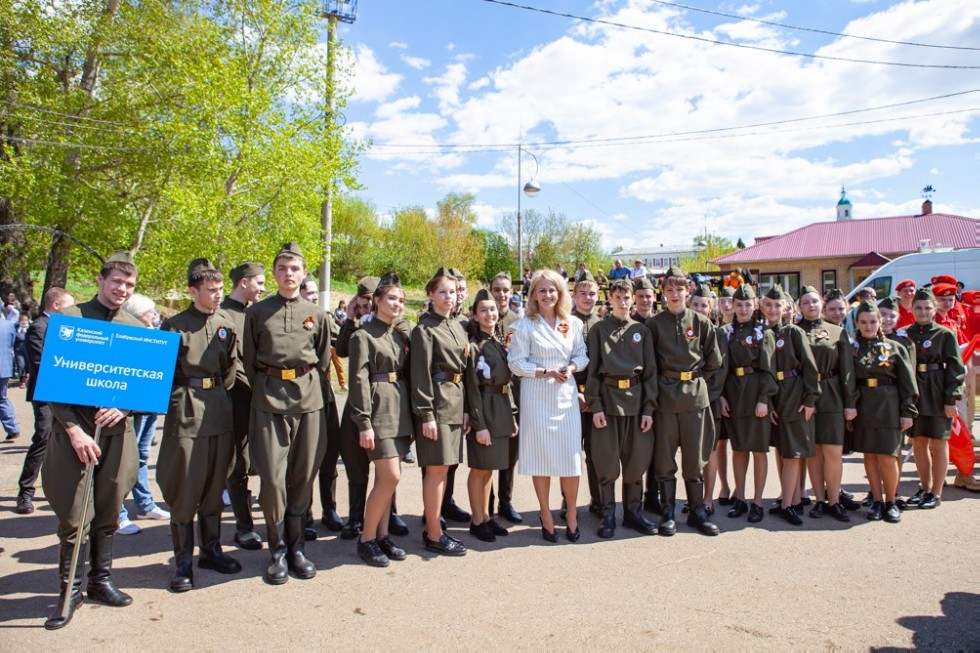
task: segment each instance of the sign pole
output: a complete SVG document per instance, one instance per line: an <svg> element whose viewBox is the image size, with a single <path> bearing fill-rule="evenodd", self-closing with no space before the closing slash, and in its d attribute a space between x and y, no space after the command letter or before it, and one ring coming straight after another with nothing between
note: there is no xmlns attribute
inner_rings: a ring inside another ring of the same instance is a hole
<svg viewBox="0 0 980 653"><path fill-rule="evenodd" d="M77 567L79 563L79 554L83 546L82 539L86 523L89 501L92 491L94 463L90 461L85 468L86 477L82 495L84 499L79 520L72 556L61 616L63 620L67 620L71 603ZM97 424L94 436L94 444L98 447L101 434L102 426Z"/></svg>

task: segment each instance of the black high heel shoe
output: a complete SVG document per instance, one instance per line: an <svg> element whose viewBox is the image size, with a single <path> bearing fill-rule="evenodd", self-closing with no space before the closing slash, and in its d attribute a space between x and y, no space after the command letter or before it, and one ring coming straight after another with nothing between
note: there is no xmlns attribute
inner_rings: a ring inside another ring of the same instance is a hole
<svg viewBox="0 0 980 653"><path fill-rule="evenodd" d="M566 537L569 542L575 542L579 541L581 533L579 528L576 528L574 531L567 527L566 528Z"/></svg>
<svg viewBox="0 0 980 653"><path fill-rule="evenodd" d="M548 531L545 527L541 526L541 531L543 539L549 542L553 543L557 543L557 534L556 530Z"/></svg>

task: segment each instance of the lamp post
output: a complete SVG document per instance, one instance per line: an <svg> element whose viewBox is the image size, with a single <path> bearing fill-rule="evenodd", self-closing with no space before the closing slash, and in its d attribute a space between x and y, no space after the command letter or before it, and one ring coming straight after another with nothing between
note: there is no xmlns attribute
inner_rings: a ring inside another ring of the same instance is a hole
<svg viewBox="0 0 980 653"><path fill-rule="evenodd" d="M526 151L534 160L535 166L535 173L527 183L522 186L522 153L525 151L520 143L518 149L518 187L517 220L517 245L519 261L519 268L518 272L523 282L524 264L522 232L521 194L523 193L532 198L538 195L541 189L540 185L534 180L538 167L538 162L536 157L532 152Z"/></svg>

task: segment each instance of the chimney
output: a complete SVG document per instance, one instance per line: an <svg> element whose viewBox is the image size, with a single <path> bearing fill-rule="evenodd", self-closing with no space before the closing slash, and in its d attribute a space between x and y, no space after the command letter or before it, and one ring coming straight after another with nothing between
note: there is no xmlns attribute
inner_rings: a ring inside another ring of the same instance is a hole
<svg viewBox="0 0 980 653"><path fill-rule="evenodd" d="M926 199L922 204L921 209L921 215L925 216L926 215L930 215L932 212L932 207L933 205L930 199Z"/></svg>

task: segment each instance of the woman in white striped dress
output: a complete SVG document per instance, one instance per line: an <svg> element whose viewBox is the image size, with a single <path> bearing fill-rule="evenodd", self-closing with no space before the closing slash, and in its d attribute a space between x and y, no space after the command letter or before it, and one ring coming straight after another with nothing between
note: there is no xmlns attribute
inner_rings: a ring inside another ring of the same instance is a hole
<svg viewBox="0 0 980 653"><path fill-rule="evenodd" d="M549 501L551 477L560 477L561 491L567 502L567 535L573 542L578 532L576 504L582 461L581 428L577 391L572 374L587 367L588 361L582 322L570 314L571 304L566 282L555 272L543 269L532 277L525 317L514 323L507 360L513 374L522 377L520 403L519 474L532 476L541 512L542 537L553 543L557 538Z"/></svg>

